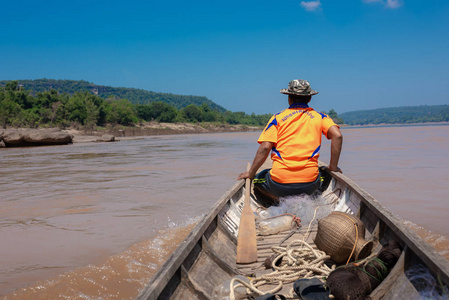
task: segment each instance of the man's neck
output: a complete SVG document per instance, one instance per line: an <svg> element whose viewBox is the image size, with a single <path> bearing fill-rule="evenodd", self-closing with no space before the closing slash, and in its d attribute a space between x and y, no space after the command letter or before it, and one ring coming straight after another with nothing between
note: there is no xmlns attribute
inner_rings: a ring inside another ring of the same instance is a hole
<svg viewBox="0 0 449 300"><path fill-rule="evenodd" d="M307 108L309 107L307 103L293 103L288 107L291 108Z"/></svg>

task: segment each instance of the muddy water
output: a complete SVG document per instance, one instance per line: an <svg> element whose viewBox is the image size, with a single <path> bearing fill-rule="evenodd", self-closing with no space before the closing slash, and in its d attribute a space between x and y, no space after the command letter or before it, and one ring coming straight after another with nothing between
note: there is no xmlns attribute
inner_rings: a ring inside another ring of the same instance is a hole
<svg viewBox="0 0 449 300"><path fill-rule="evenodd" d="M251 161L258 146L256 142L259 132L216 134L163 136L112 143L90 143L65 146L15 149L1 149L0 188L0 293L7 299L51 299L59 297L73 299L132 299L177 245L214 202L234 183L236 175ZM445 221L449 209L446 204L449 160L445 157L449 150L449 126L432 126L367 128L344 128L344 150L341 160L341 167L345 173L392 211L407 220L408 224L429 240L444 256L449 257L449 229ZM321 160L328 161L328 143L324 144Z"/></svg>

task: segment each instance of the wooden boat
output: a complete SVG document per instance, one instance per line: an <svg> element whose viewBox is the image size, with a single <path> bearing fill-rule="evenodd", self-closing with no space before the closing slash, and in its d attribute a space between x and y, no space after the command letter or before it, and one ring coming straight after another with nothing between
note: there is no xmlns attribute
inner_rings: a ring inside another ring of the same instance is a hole
<svg viewBox="0 0 449 300"><path fill-rule="evenodd" d="M213 289L237 275L254 276L259 272L272 272L272 270L259 270L266 258L273 254L271 247L279 245L282 240L289 238L283 243L287 245L290 241L303 239L307 230L312 233L307 240L312 246L317 229L316 221L311 229L304 225L292 235L287 231L269 236L257 236L258 261L252 264L240 265L236 263L236 247L239 225L239 220L244 200L244 181L241 180L222 196L209 212L172 254L140 293L137 299L212 299ZM449 262L441 256L421 238L410 229L397 217L380 205L378 201L343 174L326 171L331 182L321 196L332 202L332 210L348 212L355 215L364 223L366 240L372 240L374 244L373 251L379 251L382 245L393 239L399 242L403 249L399 259L388 275L370 295L371 299L420 299L420 285L410 277L410 271L419 266L424 266L436 283L437 288L443 288L443 298L447 298L447 286L449 286ZM288 295L293 283L284 285L276 294ZM260 206L251 194L251 206L255 212Z"/></svg>

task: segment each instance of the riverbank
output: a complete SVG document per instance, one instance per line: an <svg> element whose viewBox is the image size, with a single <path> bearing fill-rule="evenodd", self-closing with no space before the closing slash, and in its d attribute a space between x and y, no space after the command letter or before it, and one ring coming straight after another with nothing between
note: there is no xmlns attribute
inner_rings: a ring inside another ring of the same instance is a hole
<svg viewBox="0 0 449 300"><path fill-rule="evenodd" d="M70 128L62 131L72 134L74 143L83 142L94 142L104 135L113 135L117 140L132 139L140 137L160 135L183 134L215 133L232 132L239 132L258 131L263 129L264 127L256 126L221 124L209 123L199 123L195 124L191 123L167 123L149 122L141 125L130 127L123 126L105 127L99 127L92 130L79 129L75 128Z"/></svg>
<svg viewBox="0 0 449 300"><path fill-rule="evenodd" d="M371 124L355 125L343 124L339 124L340 127L345 128L368 128L387 127L406 127L427 126L439 126L443 125L445 126L449 125L449 122L423 122L421 123L387 123Z"/></svg>

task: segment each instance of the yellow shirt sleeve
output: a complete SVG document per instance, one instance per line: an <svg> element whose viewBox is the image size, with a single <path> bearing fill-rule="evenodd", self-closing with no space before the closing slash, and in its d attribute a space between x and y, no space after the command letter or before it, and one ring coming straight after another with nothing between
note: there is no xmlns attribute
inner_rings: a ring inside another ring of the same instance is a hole
<svg viewBox="0 0 449 300"><path fill-rule="evenodd" d="M328 117L323 118L322 131L326 138L329 139L327 135L329 128L333 126L338 126L336 127L340 128L331 118L326 115Z"/></svg>
<svg viewBox="0 0 449 300"><path fill-rule="evenodd" d="M273 115L267 124L264 130L261 134L258 140L259 144L266 141L269 142L276 144L278 139L277 132L277 127L278 123L276 117L276 115Z"/></svg>

